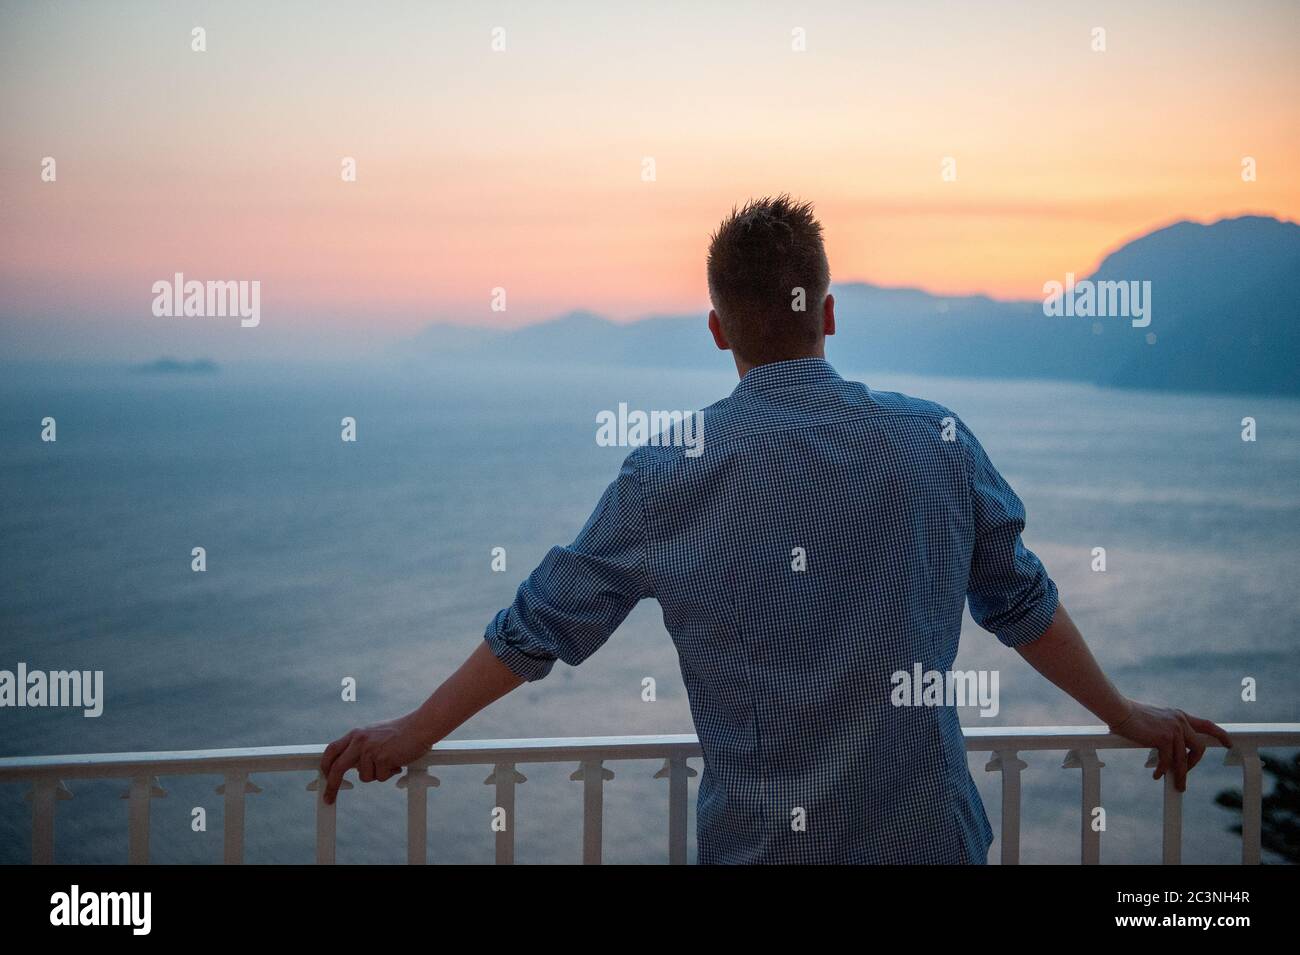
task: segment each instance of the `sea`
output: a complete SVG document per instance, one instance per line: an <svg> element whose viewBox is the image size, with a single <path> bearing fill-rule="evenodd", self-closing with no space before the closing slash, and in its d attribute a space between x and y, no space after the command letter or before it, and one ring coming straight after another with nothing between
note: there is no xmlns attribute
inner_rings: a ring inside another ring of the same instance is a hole
<svg viewBox="0 0 1300 955"><path fill-rule="evenodd" d="M0 669L103 670L103 715L90 719L74 708L0 708L0 756L176 750L323 743L355 727L414 709L476 646L487 623L552 545L571 542L629 450L597 442L597 415L619 408L697 410L734 388L735 371L474 365L395 360L307 364L241 363L209 371L148 372L108 365L0 365ZM1300 721L1300 402L1269 397L1113 390L1077 383L923 378L839 368L875 389L904 391L949 405L971 428L1027 506L1026 544L1043 559L1098 659L1124 693L1224 722ZM523 687L455 731L460 740L693 732L675 652L654 601L646 601L581 668L558 665L547 679ZM1093 725L1097 721L967 618L956 668L999 671L998 715L962 710L965 725ZM569 780L574 765L522 765L515 821L519 863L573 863L582 859L582 784ZM1024 754L1021 860L1035 864L1079 861L1080 777L1057 752ZM655 762L618 762L605 789L604 860L608 863L667 862L667 788ZM1102 861L1159 862L1162 792L1138 751L1104 753ZM478 864L493 860L490 766L439 768L440 787L429 792L429 861ZM151 860L210 864L222 860L220 777L161 777L166 796L151 801ZM262 791L247 798L246 860L261 863L312 862L316 834L309 772L254 776ZM113 863L127 860L126 781L68 781L73 798L57 803L56 862ZM344 864L405 861L405 796L392 782L361 785L339 797L337 861ZM1232 863L1241 857L1236 815L1215 800L1241 782L1217 750L1192 774L1184 803L1184 862ZM30 859L30 807L17 784L0 784L0 863ZM1001 787L984 754L971 754L970 767L997 831ZM56 441L42 441L43 419L54 418ZM343 418L354 419L356 441L342 441ZM191 569L195 547L205 551L206 571ZM655 679L655 700L644 699L644 678Z"/></svg>

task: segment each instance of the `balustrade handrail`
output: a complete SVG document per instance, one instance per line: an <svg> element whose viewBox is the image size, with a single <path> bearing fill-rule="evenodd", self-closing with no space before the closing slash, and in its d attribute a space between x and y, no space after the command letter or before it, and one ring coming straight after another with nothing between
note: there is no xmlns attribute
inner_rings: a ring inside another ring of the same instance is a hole
<svg viewBox="0 0 1300 955"><path fill-rule="evenodd" d="M157 776L223 775L225 862L242 862L245 796L261 791L248 777L252 774L307 771L317 775L308 788L316 792L317 862L334 862L336 806L324 804L318 766L323 744L177 751L0 757L0 782L31 781L33 862L53 862L55 804L70 797L64 779L129 778L130 862L149 861L149 800L165 795ZM527 779L515 768L520 764L570 762L580 766L570 779L584 783L583 860L598 864L602 855L603 783L614 776L603 762L663 759L665 764L655 777L669 779L669 860L674 863L686 862L687 778L696 774L686 761L702 755L696 734L442 741L408 767L399 782L408 797L408 863L426 862L427 790L440 784L428 770L436 766L487 765L494 767L484 783L496 786L496 802L512 823L496 834L496 862L514 862L514 788ZM1019 862L1020 774L1027 766L1019 752L1066 751L1063 768L1081 769L1081 862L1092 865L1100 860L1100 832L1089 817L1100 805L1101 751L1144 748L1099 726L964 726L966 751L992 754L985 769L1002 774L1001 861L1010 865ZM1300 748L1300 723L1224 723L1234 745L1227 753L1226 764L1241 767L1243 784L1242 861L1250 865L1261 861L1262 767L1259 751L1265 747ZM1182 795L1165 775L1162 858L1165 863L1181 862ZM1216 739L1201 736L1208 746L1223 748Z"/></svg>

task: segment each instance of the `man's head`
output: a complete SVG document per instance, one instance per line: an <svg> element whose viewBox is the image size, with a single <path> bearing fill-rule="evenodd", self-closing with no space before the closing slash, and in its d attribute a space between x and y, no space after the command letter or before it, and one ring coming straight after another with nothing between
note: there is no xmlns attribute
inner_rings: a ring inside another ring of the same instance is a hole
<svg viewBox="0 0 1300 955"><path fill-rule="evenodd" d="M828 294L830 275L820 227L810 203L801 203L784 194L750 201L726 218L711 237L707 265L709 290L713 306L708 323L719 348L732 350L742 376L749 367L789 359L823 356L825 336L834 333L833 298Z"/></svg>

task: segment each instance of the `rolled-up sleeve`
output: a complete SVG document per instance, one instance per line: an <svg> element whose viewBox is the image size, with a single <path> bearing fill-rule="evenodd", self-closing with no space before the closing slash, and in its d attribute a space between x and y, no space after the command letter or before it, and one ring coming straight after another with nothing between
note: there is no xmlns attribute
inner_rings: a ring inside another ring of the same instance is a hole
<svg viewBox="0 0 1300 955"><path fill-rule="evenodd" d="M1050 625L1058 604L1058 589L1036 554L1024 546L1021 537L1026 517L1023 503L990 461L977 439L962 424L960 433L967 458L974 526L974 543L968 582L968 602L973 619L1009 647L1023 646L1036 640Z"/></svg>
<svg viewBox="0 0 1300 955"><path fill-rule="evenodd" d="M512 604L498 612L486 629L485 638L494 654L519 677L531 681L546 677L557 659L576 666L600 648L640 599L654 595L648 571L643 495L632 454L627 457L617 478L611 483L572 545L553 548L519 588Z"/></svg>

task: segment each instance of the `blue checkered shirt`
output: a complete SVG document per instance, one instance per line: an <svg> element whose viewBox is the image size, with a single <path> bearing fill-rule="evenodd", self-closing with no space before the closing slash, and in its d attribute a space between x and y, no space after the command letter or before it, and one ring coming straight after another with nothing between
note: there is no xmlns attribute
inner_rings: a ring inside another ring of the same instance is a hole
<svg viewBox="0 0 1300 955"><path fill-rule="evenodd" d="M572 545L553 548L486 629L486 639L497 657L525 680L544 677L557 659L576 666L599 648L642 598L656 597L675 645L704 757L697 807L698 858L701 863L985 863L993 834L968 766L957 710L952 706L894 706L892 673L952 670L967 599L974 620L1011 648L1027 644L1045 632L1057 607L1057 590L1038 558L1021 543L1025 508L959 418L940 405L842 379L824 359L801 359L758 366L746 373L731 395L703 410L703 454L688 456L683 447L647 445L632 451Z"/></svg>

